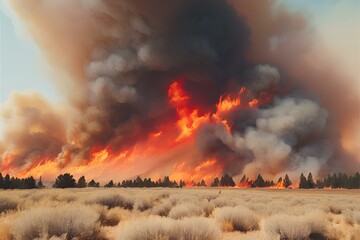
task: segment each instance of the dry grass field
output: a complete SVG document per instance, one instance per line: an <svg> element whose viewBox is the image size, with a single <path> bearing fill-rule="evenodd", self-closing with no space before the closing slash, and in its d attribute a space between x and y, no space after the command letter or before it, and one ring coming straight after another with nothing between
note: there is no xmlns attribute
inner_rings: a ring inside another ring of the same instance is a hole
<svg viewBox="0 0 360 240"><path fill-rule="evenodd" d="M237 189L198 188L182 189L125 189L121 188L103 189L85 188L87 189L53 189L0 191L0 236L2 240L14 239L18 240L39 239L75 239L84 240L88 239L141 240L172 240L261 239L328 239L351 240L360 239L360 190L307 190Z"/></svg>

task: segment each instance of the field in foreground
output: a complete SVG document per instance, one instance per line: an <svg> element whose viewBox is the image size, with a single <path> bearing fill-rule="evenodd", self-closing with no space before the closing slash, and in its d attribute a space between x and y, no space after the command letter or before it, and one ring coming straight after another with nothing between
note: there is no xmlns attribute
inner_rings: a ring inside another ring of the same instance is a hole
<svg viewBox="0 0 360 240"><path fill-rule="evenodd" d="M21 240L36 239L76 239L83 240L88 239L143 240L202 240L231 239L344 239L354 240L360 239L360 190L284 190L262 189L165 189L161 188L151 189L125 189L121 188L105 189L101 188L97 189L87 188L85 189L55 189L0 191L0 240L15 239Z"/></svg>

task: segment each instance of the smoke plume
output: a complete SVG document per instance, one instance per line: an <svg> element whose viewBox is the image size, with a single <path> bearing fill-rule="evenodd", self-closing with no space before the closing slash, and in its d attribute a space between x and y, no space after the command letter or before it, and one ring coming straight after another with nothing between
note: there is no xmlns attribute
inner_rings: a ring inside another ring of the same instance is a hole
<svg viewBox="0 0 360 240"><path fill-rule="evenodd" d="M325 60L326 53L321 52L305 19L300 13L292 12L274 1L248 2L217 0L176 0L172 1L150 0L133 0L115 1L87 0L39 1L18 0L8 2L23 20L27 29L54 69L54 81L66 105L61 110L49 104L37 94L13 95L2 111L5 127L4 139L0 143L0 169L19 174L40 174L49 167L54 171L73 171L77 174L87 173L105 180L109 177L124 178L140 175L155 177L167 175L188 180L210 179L219 174L228 173L235 177L244 174L255 176L260 173L271 178L284 173L296 174L310 171L319 176L335 170L352 170L360 165L341 147L344 129L355 127L358 111L347 107L359 102L359 97L350 86L340 82L342 72ZM354 98L338 98L339 92L351 94Z"/></svg>

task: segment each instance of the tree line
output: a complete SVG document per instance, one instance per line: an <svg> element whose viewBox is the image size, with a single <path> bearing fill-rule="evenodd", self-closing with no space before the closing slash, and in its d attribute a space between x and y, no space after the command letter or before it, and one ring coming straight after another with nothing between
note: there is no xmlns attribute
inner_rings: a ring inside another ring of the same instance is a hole
<svg viewBox="0 0 360 240"><path fill-rule="evenodd" d="M311 172L310 172L306 178L302 172L299 178L299 185L297 187L304 189L319 188L347 188L351 189L356 188L360 188L360 174L348 175L344 173L335 173L315 182ZM103 186L109 188L116 187L133 188L166 187L170 188L195 187L207 187L207 185L203 179L199 182L192 181L187 183L181 179L179 182L170 180L169 176L166 176L162 179L154 181L150 178L142 178L139 176L133 180L124 180L121 182L116 183L112 180L111 180ZM276 183L272 180L266 180L259 174L255 180L250 180L245 174L241 179L238 185L228 173L221 177L222 178L217 177L210 183L210 187L234 187L236 186L253 188L264 187L271 187L288 188L293 186L292 182L287 174L285 174L284 178L280 177L279 178ZM92 180L88 183L86 181L84 176L80 177L77 183L75 179L68 173L63 175L59 175L56 180L54 186L59 188L74 187L99 187L99 183Z"/></svg>
<svg viewBox="0 0 360 240"><path fill-rule="evenodd" d="M1 172L0 175L0 189L27 189L42 188L43 186L43 184L40 177L40 179L38 182L31 176L27 178L18 178L12 177L8 174L4 175L6 176L4 178Z"/></svg>
<svg viewBox="0 0 360 240"><path fill-rule="evenodd" d="M292 184L292 182L287 174L286 174L284 178L280 177L279 178L276 184L275 184L273 180L264 180L260 173L255 180L249 180L249 178L244 175L243 176L241 180L239 186L242 187L248 187L252 188L263 187L272 187L276 186L285 188L289 188Z"/></svg>
<svg viewBox="0 0 360 240"><path fill-rule="evenodd" d="M358 172L353 175L349 175L345 173L336 173L330 174L322 179L314 180L311 171L306 177L302 172L299 178L299 183L298 187L302 189L320 188L335 188L358 189L360 188L360 175ZM182 180L178 181L173 181L167 176L161 179L154 181L150 178L146 178L142 179L140 176L132 180L124 180L121 182L116 183L112 180L111 180L103 186L111 189L111 187L138 188L161 187L175 188L190 187L207 187L206 183L203 179L199 182L192 181L188 183ZM229 173L221 177L222 178L217 177L210 183L210 187L234 187L236 186L252 188L265 187L272 187L287 188L292 187L292 182L287 174L283 178L281 176L276 183L272 180L266 180L259 174L255 180L250 180L245 174L237 185ZM25 178L18 178L12 177L8 174L4 177L0 172L0 189L26 189L43 188L44 186L40 177L38 183L32 176ZM86 181L85 176L82 176L76 181L71 173L64 173L66 174L61 174L55 179L54 188L75 188L96 187L100 187L100 183L93 179L89 182Z"/></svg>
<svg viewBox="0 0 360 240"><path fill-rule="evenodd" d="M360 187L360 176L359 172L358 172L353 175L348 175L344 173L337 173L330 174L326 177L321 180L316 181L316 186L319 188L338 188L355 189L359 189Z"/></svg>

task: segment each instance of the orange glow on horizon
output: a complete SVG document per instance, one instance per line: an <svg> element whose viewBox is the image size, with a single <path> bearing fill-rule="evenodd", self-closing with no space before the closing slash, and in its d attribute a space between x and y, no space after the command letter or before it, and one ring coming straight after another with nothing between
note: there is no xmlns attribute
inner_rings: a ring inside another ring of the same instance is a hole
<svg viewBox="0 0 360 240"><path fill-rule="evenodd" d="M156 167L162 160L155 160L160 156L166 159L176 157L178 163L174 163L171 170L164 170L164 176L168 175L173 179L179 181L180 179L188 183L194 181L199 183L202 179L209 185L214 178L222 175L223 167L220 160L215 158L209 159L202 159L197 155L196 160L191 157L185 156L179 156L180 150L185 146L189 146L196 154L196 149L192 147L196 139L196 135L199 129L205 124L222 124L230 134L231 132L231 126L227 119L228 115L234 110L241 108L256 108L264 101L253 98L245 87L241 87L236 96L226 95L220 96L213 112L207 112L203 113L201 106L194 106L191 97L184 88L186 78L182 76L175 80L169 85L168 92L168 105L176 111L176 117L168 122L158 123L152 132L148 133L147 138L139 141L128 149L119 147L119 151L114 150L114 146L98 147L94 147L89 150L89 155L87 161L83 161L83 159L72 159L71 151L66 151L62 153L63 158L70 162L61 162L57 161L57 157L51 157L37 156L42 158L37 165L31 165L21 171L14 172L17 176L24 177L32 175L37 178L42 176L44 180L54 179L59 173L69 172L77 177L83 175L89 178L101 178L100 180L106 179L112 176L126 178L139 175L139 173L148 171L147 177L152 177L160 175L161 168L155 172L147 170ZM14 171L11 169L12 157L8 155L2 163L2 170ZM71 142L76 146L78 136L74 136ZM264 94L267 100L273 94ZM171 152L176 155L166 155Z"/></svg>

